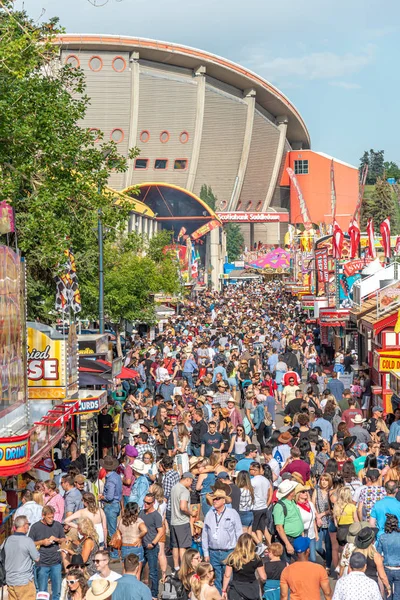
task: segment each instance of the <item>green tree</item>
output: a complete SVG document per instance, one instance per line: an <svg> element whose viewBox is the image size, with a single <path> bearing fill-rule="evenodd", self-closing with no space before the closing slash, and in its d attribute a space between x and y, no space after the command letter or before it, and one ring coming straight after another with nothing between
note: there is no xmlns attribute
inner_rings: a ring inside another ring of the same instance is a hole
<svg viewBox="0 0 400 600"><path fill-rule="evenodd" d="M155 311L154 294L163 292L169 294L177 293L180 289L177 263L173 254L158 253L158 248L166 246L164 242L170 240L170 232L162 231L151 239L133 234L105 244L104 302L106 319L112 325L117 337L117 353L122 356L119 333L124 329L125 321L137 322L151 324L155 323Z"/></svg>
<svg viewBox="0 0 400 600"><path fill-rule="evenodd" d="M39 25L31 20L25 12L14 11L11 1L3 0L0 5L0 201L8 200L14 208L16 223L15 240L26 259L28 290L28 318L48 320L49 307L53 305L55 292L54 277L63 262L63 251L69 247L74 250L81 290L83 314L90 312L93 308L92 280L96 278L97 264L96 226L99 210L109 231L108 238L115 238L133 206L120 203L117 208L111 194L101 193L112 171L121 172L127 170L127 160L118 153L117 146L112 142L105 143L101 132L95 134L100 139L95 145L92 132L77 125L83 118L90 100L85 93L85 79L82 71L59 63L57 45L53 43L55 35L61 31L56 19ZM138 153L133 149L130 153L131 159Z"/></svg>
<svg viewBox="0 0 400 600"><path fill-rule="evenodd" d="M360 160L360 166L359 168L361 172L365 164L368 166L368 173L366 181L367 185L375 184L378 178L384 176L384 150L377 151L370 149L369 151L365 151L363 155Z"/></svg>
<svg viewBox="0 0 400 600"><path fill-rule="evenodd" d="M226 241L227 253L229 262L233 262L239 258L243 251L244 245L244 238L243 234L239 225L234 223L229 223L223 227L226 233Z"/></svg>
<svg viewBox="0 0 400 600"><path fill-rule="evenodd" d="M211 187L205 184L203 184L200 191L200 198L215 212L218 200L218 199L214 194Z"/></svg>
<svg viewBox="0 0 400 600"><path fill-rule="evenodd" d="M384 164L385 177L388 178L394 178L397 182L400 178L400 169L396 163L392 161L385 161Z"/></svg>
<svg viewBox="0 0 400 600"><path fill-rule="evenodd" d="M384 179L378 178L372 192L368 197L364 197L361 209L361 224L363 229L365 229L369 218L373 218L375 231L379 233L379 227L381 223L386 217L390 217L391 221L391 231L396 234L399 228L398 215L398 211L395 202L395 197L391 185Z"/></svg>

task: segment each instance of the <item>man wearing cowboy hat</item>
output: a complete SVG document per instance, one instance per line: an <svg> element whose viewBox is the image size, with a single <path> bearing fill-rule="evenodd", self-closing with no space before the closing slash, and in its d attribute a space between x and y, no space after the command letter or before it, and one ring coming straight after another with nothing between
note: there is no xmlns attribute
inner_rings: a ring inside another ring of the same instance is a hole
<svg viewBox="0 0 400 600"><path fill-rule="evenodd" d="M103 494L99 497L103 502L103 508L106 516L107 528L110 538L115 533L117 526L117 521L120 511L120 504L122 497L122 481L120 476L115 472L119 465L118 461L114 458L110 456L106 456L104 459L100 460L100 464L107 472L105 480L105 484ZM114 548L111 552L111 559L118 559L118 552Z"/></svg>
<svg viewBox="0 0 400 600"><path fill-rule="evenodd" d="M215 584L220 594L222 590L222 582L225 569L225 561L230 552L235 548L239 537L242 533L242 525L238 512L232 508L225 506L231 503L231 498L227 496L224 490L217 489L213 494L206 494L207 501L212 505L212 509L209 510L204 520L204 526L202 534L202 544L204 555L204 560L211 563L214 569L215 575Z"/></svg>
<svg viewBox="0 0 400 600"><path fill-rule="evenodd" d="M293 542L298 537L302 536L304 529L303 521L299 509L294 500L296 493L297 481L285 479L278 487L277 496L278 501L275 505L273 511L273 518L278 536L286 551L286 555L294 555Z"/></svg>
<svg viewBox="0 0 400 600"><path fill-rule="evenodd" d="M218 382L217 392L214 396L213 403L217 403L220 404L221 408L225 408L227 407L227 403L231 397L231 395L229 389L229 385L224 381L220 381L222 382Z"/></svg>
<svg viewBox="0 0 400 600"><path fill-rule="evenodd" d="M367 443L371 441L371 435L363 425L365 422L367 420L358 414L350 420L354 423L354 426L349 429L350 436L355 436L357 439L357 443Z"/></svg>

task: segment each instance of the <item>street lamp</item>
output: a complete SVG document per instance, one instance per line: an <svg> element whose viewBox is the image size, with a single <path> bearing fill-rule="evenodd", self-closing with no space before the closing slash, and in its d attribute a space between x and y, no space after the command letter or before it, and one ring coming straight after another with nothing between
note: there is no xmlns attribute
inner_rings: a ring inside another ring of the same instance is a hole
<svg viewBox="0 0 400 600"><path fill-rule="evenodd" d="M104 271L103 248L103 234L102 211L99 207L98 214L98 235L99 257L99 332L100 334L104 333L105 328L104 325ZM103 151L103 158L105 161L113 149L109 148ZM100 196L102 193L102 187L100 183L98 185L98 192Z"/></svg>

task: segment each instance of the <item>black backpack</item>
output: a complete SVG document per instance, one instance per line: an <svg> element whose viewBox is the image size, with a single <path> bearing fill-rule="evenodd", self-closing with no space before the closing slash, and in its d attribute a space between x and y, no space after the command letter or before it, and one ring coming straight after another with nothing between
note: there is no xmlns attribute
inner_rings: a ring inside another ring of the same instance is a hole
<svg viewBox="0 0 400 600"><path fill-rule="evenodd" d="M0 552L0 586L1 588L6 585L6 580L5 559L5 542L4 542L1 547Z"/></svg>
<svg viewBox="0 0 400 600"><path fill-rule="evenodd" d="M266 514L266 527L271 535L272 541L276 541L278 538L277 532L275 524L273 517L273 510L276 504L278 504L282 506L283 514L286 519L287 513L287 508L284 502L279 499L275 504L271 504L267 509Z"/></svg>
<svg viewBox="0 0 400 600"><path fill-rule="evenodd" d="M187 600L188 596L183 584L180 579L172 575L168 575L165 579L164 584L164 588L161 595L161 600Z"/></svg>

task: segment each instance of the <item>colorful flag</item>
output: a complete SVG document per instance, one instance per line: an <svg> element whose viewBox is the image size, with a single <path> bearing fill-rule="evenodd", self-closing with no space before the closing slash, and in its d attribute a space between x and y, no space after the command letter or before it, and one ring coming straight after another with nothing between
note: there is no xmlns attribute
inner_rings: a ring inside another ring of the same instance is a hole
<svg viewBox="0 0 400 600"><path fill-rule="evenodd" d="M360 240L360 228L357 221L353 218L350 222L348 231L350 238L350 258L353 259L357 257L359 248Z"/></svg>
<svg viewBox="0 0 400 600"><path fill-rule="evenodd" d="M300 209L304 225L307 230L311 229L312 223L308 211L305 199L304 198L300 186L293 170L289 166L286 170L295 188L298 197Z"/></svg>
<svg viewBox="0 0 400 600"><path fill-rule="evenodd" d="M75 262L74 255L70 249L63 251L66 257L66 261L64 265L64 274L55 277L56 287L56 296L55 309L60 312L65 312L72 311L73 313L77 313L81 311L81 301Z"/></svg>
<svg viewBox="0 0 400 600"><path fill-rule="evenodd" d="M395 252L396 254L400 254L400 236L397 236L395 246Z"/></svg>
<svg viewBox="0 0 400 600"><path fill-rule="evenodd" d="M369 217L367 224L367 229L366 227L368 238L368 245L367 249L368 255L370 258L375 259L376 257L375 241L374 236L374 230L373 219Z"/></svg>
<svg viewBox="0 0 400 600"><path fill-rule="evenodd" d="M211 231L221 226L221 222L216 219L214 219L210 221L203 225L191 234L191 237L193 240L197 240Z"/></svg>
<svg viewBox="0 0 400 600"><path fill-rule="evenodd" d="M334 163L333 158L331 162L330 174L331 196L331 203L332 221L335 222L336 218L336 197L335 180L334 167Z"/></svg>
<svg viewBox="0 0 400 600"><path fill-rule="evenodd" d="M342 254L343 247L344 235L342 230L339 225L335 219L333 223L333 237L332 241L333 247L333 258L340 259Z"/></svg>
<svg viewBox="0 0 400 600"><path fill-rule="evenodd" d="M178 240L186 234L186 229L185 227L181 227L181 228L178 234L177 240L180 241Z"/></svg>
<svg viewBox="0 0 400 600"><path fill-rule="evenodd" d="M390 242L390 219L388 216L380 225L380 231L382 238L382 246L384 250L385 259L386 258L390 258L391 253Z"/></svg>
<svg viewBox="0 0 400 600"><path fill-rule="evenodd" d="M197 278L198 276L198 260L196 256L194 247L192 244L191 253L191 274L192 278Z"/></svg>

